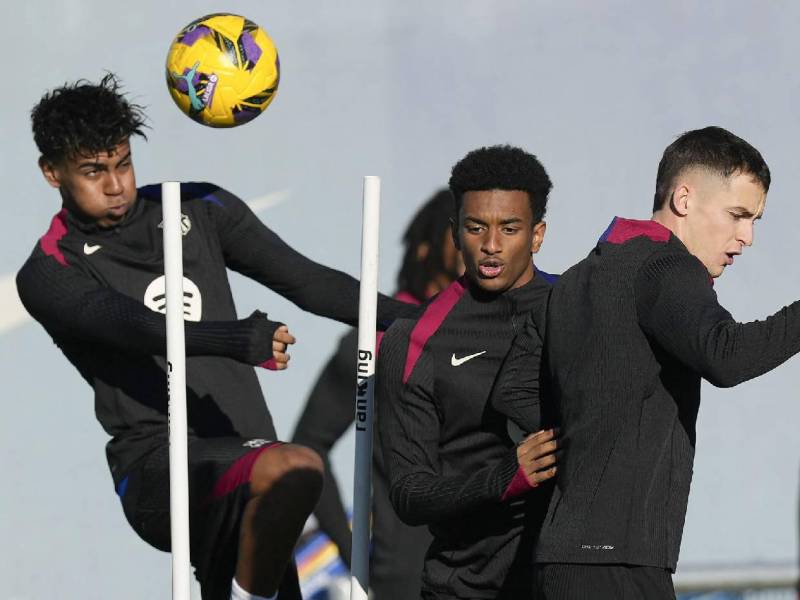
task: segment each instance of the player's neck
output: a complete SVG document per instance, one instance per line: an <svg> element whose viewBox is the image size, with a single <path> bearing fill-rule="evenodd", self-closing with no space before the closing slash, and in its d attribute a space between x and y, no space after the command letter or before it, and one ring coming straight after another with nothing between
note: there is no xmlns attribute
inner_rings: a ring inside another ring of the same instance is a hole
<svg viewBox="0 0 800 600"><path fill-rule="evenodd" d="M678 239L682 239L681 235L683 232L683 223L681 219L671 211L667 209L661 209L653 213L651 220L662 225L673 233Z"/></svg>

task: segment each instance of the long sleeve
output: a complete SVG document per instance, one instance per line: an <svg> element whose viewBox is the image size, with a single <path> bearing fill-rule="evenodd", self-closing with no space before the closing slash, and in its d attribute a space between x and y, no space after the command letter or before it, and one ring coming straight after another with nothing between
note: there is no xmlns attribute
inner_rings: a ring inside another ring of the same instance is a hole
<svg viewBox="0 0 800 600"><path fill-rule="evenodd" d="M212 218L215 222L228 267L261 283L307 311L355 326L358 318L359 283L356 279L342 272L326 267L307 258L293 249L262 223L242 201L225 190L217 189L214 194L215 202L208 203ZM382 330L387 328L395 318L416 315L417 308L379 293L378 304L378 328Z"/></svg>
<svg viewBox="0 0 800 600"><path fill-rule="evenodd" d="M164 315L153 311L134 299L111 288L101 285L75 267L64 267L50 257L33 255L17 274L17 285L20 297L27 311L58 339L73 339L131 352L163 356L166 352L166 324ZM187 356L210 355L228 357L252 365L262 364L272 358L272 336L280 323L269 321L263 313L256 312L246 319L222 322L185 322L185 337Z"/></svg>
<svg viewBox="0 0 800 600"><path fill-rule="evenodd" d="M510 449L507 456L477 470L444 476L439 456L440 416L433 393L433 378L430 361L420 360L415 367L413 375L405 385L401 382L408 340L407 321L401 321L388 330L382 341L378 362L377 391L378 421L380 441L388 471L391 501L400 518L409 525L425 524L455 517L474 510L488 502L501 502L519 467L515 449Z"/></svg>
<svg viewBox="0 0 800 600"><path fill-rule="evenodd" d="M636 302L640 326L668 352L716 386L729 387L766 373L800 351L800 302L795 302L762 321L738 323L718 302L707 272L698 259L686 253L656 253L640 267L635 283Z"/></svg>
<svg viewBox="0 0 800 600"><path fill-rule="evenodd" d="M497 411L507 417L526 433L531 433L539 430L542 422L540 407L540 379L543 342L531 311L527 317L523 327L515 337L497 375L489 401Z"/></svg>

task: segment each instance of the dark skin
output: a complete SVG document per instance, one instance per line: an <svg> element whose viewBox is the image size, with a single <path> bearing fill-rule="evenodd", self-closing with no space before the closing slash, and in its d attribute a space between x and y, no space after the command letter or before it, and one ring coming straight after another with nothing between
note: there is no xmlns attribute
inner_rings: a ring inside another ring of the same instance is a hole
<svg viewBox="0 0 800 600"><path fill-rule="evenodd" d="M453 233L456 246L462 253L469 284L489 293L501 293L524 285L534 278L534 266L531 256L541 248L547 225L543 222L534 223L528 193L520 190L483 190L464 193Z"/></svg>
<svg viewBox="0 0 800 600"><path fill-rule="evenodd" d="M250 484L251 496L242 514L236 574L237 581L247 592L270 597L275 593L292 556L296 542L321 493L323 465L319 456L308 448L291 444L285 444L262 452L254 464ZM111 228L120 223L137 200L136 183L131 151L128 140L123 140L109 152L85 153L59 161L39 160L39 165L45 179L53 187L59 190L63 206L83 221L94 223L105 228ZM277 370L287 369L290 357L286 349L296 341L286 326L279 326L273 335L272 350Z"/></svg>
<svg viewBox="0 0 800 600"><path fill-rule="evenodd" d="M468 191L463 195L457 221L453 227L453 237L457 248L462 251L466 277L470 285L489 293L501 293L524 285L532 280L535 275L532 255L540 250L546 230L546 224L540 221L535 223L528 193L520 190L494 190ZM529 483L533 488L554 477L556 472L557 431L550 429L540 431L526 437L517 447L517 459Z"/></svg>
<svg viewBox="0 0 800 600"><path fill-rule="evenodd" d="M235 575L237 581L242 588L256 595L271 596L275 593L292 556L293 551L308 516L312 513L322 491L324 466L321 457L308 448L292 444L286 444L264 451L254 464L250 484L251 497L244 509L240 529L238 558Z"/></svg>
<svg viewBox="0 0 800 600"><path fill-rule="evenodd" d="M558 448L557 433L554 429L540 431L525 438L517 447L517 457L520 466L523 470L530 486L535 487L554 477L557 471L556 460L556 452Z"/></svg>

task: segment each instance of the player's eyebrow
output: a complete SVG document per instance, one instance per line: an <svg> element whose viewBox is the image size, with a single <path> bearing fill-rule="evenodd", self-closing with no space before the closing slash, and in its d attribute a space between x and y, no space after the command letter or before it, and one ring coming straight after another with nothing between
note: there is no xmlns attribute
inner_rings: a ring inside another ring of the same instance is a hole
<svg viewBox="0 0 800 600"><path fill-rule="evenodd" d="M82 169L87 168L98 169L98 170L107 168L108 163L101 162L97 160L89 160L79 164L77 168ZM116 161L115 160L115 165L120 164L130 159L132 152L129 150L126 154Z"/></svg>
<svg viewBox="0 0 800 600"><path fill-rule="evenodd" d="M752 212L748 209L744 207L737 206L732 208L731 210L736 212L739 216L747 218L751 218L756 217L757 220L761 215L756 216L756 214Z"/></svg>
<svg viewBox="0 0 800 600"><path fill-rule="evenodd" d="M97 161L87 161L78 165L78 168L82 169L86 168L101 169L105 167L104 164Z"/></svg>
<svg viewBox="0 0 800 600"><path fill-rule="evenodd" d="M465 223L467 220L480 225L489 225L486 222L476 217L469 215L465 215L464 219Z"/></svg>
<svg viewBox="0 0 800 600"><path fill-rule="evenodd" d="M501 225L513 224L518 223L523 221L523 219L519 217L510 217L500 221ZM464 221L470 221L480 225L488 225L488 223L476 217L469 215L464 216Z"/></svg>
<svg viewBox="0 0 800 600"><path fill-rule="evenodd" d="M117 161L117 164L124 162L130 159L132 151L131 153L130 149L122 158Z"/></svg>

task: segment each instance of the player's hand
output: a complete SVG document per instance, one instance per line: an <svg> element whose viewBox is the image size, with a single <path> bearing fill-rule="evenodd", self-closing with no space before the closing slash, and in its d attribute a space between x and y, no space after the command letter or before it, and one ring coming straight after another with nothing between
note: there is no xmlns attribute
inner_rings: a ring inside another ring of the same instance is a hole
<svg viewBox="0 0 800 600"><path fill-rule="evenodd" d="M535 487L552 478L556 475L556 452L558 448L557 431L549 428L530 435L520 442L517 448L517 454L518 462L523 471L530 486Z"/></svg>
<svg viewBox="0 0 800 600"><path fill-rule="evenodd" d="M290 356L287 352L288 345L296 343L295 337L289 333L287 326L282 325L274 331L272 346L275 363L275 370L284 370L288 367L288 363Z"/></svg>

